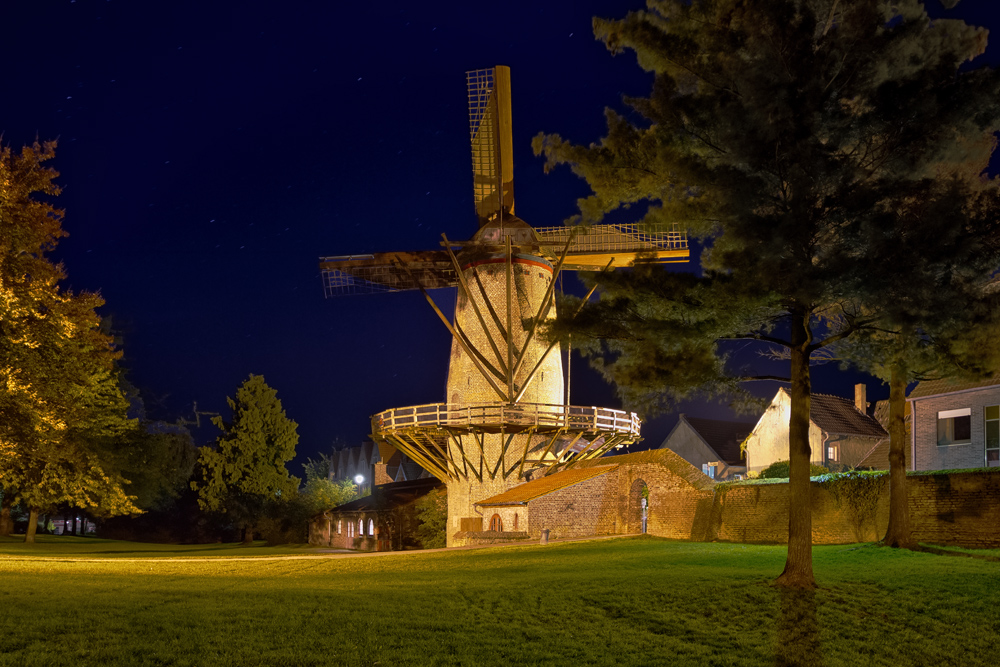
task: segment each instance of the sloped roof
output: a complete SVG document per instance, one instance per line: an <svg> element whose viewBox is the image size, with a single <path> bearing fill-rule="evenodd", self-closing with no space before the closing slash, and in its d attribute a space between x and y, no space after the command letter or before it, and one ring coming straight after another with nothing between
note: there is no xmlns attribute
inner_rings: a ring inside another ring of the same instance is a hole
<svg viewBox="0 0 1000 667"><path fill-rule="evenodd" d="M476 502L475 505L488 506L522 504L534 499L598 476L606 473L617 467L611 464L597 467L569 469L522 484L490 498Z"/></svg>
<svg viewBox="0 0 1000 667"><path fill-rule="evenodd" d="M845 399L840 397L822 394L811 394L810 419L820 428L830 433L849 436L884 437L888 435L884 428L874 418L859 411L852 400Z"/></svg>
<svg viewBox="0 0 1000 667"><path fill-rule="evenodd" d="M718 455L725 462L730 465L740 465L746 462L740 446L747 435L751 432L756 423L751 422L739 422L690 417L681 414L682 419L686 421Z"/></svg>
<svg viewBox="0 0 1000 667"><path fill-rule="evenodd" d="M886 431L888 431L889 411L889 399L884 399L876 402L873 416ZM907 402L904 409L904 419L907 429L909 429L909 423L911 416L911 405Z"/></svg>
<svg viewBox="0 0 1000 667"><path fill-rule="evenodd" d="M885 470L889 469L889 449L890 441L888 435L879 441L865 457L858 463L857 467ZM874 417L886 431L888 431L889 409L889 400L880 400L875 403ZM907 444L904 451L906 467L909 468L911 456L910 448L908 444L910 439L911 404L907 402L904 409L905 440Z"/></svg>
<svg viewBox="0 0 1000 667"><path fill-rule="evenodd" d="M606 456L578 464L582 468L611 464L620 465L639 465L643 464L660 465L679 477L698 490L708 490L714 487L716 483L704 473L671 449L655 449L626 454Z"/></svg>
<svg viewBox="0 0 1000 667"><path fill-rule="evenodd" d="M919 398L972 389L985 388L1000 385L1000 373L992 377L978 380L961 380L953 378L946 378L935 380L922 381L910 392L909 399Z"/></svg>
<svg viewBox="0 0 1000 667"><path fill-rule="evenodd" d="M444 486L443 482L434 478L411 480L378 485L373 488L372 494L334 508L333 512L347 512L389 509L409 502L425 495L436 488Z"/></svg>

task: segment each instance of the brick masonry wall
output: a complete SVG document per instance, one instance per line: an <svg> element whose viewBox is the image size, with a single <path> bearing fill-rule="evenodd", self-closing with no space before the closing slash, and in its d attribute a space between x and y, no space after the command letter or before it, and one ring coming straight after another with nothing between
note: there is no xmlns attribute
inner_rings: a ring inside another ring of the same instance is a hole
<svg viewBox="0 0 1000 667"><path fill-rule="evenodd" d="M550 529L550 539L607 534L615 534L617 526L617 499L614 491L619 471L613 470L530 501L527 508L527 530L530 538L539 538L543 529Z"/></svg>
<svg viewBox="0 0 1000 667"><path fill-rule="evenodd" d="M982 467L985 463L985 428L984 407L1000 405L1000 386L913 400L914 422L915 470L932 470ZM960 444L937 445L937 412L968 408L971 412L971 442Z"/></svg>
<svg viewBox="0 0 1000 667"><path fill-rule="evenodd" d="M907 480L912 533L917 541L933 544L985 548L1000 548L1000 473L988 472L912 475ZM733 486L716 490L708 529L702 539L754 543L787 543L788 484ZM827 485L813 482L811 486L813 510L813 544L837 544L879 540L884 534L888 521L888 483L884 488L873 513L860 513L852 509L848 501L837 497Z"/></svg>

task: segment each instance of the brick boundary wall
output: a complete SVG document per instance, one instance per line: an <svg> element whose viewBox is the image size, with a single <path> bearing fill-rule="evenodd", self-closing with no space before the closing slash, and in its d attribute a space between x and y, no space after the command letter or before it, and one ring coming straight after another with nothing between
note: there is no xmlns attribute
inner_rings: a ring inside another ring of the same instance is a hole
<svg viewBox="0 0 1000 667"><path fill-rule="evenodd" d="M915 540L925 543L976 548L1000 548L1000 473L984 471L909 475L907 481L911 528ZM788 483L726 486L714 490L710 516L704 524L692 523L692 540L780 544L787 543L788 500ZM855 510L845 498L838 498L827 482L812 482L813 544L840 544L877 540L883 538L888 522L888 479L872 513Z"/></svg>

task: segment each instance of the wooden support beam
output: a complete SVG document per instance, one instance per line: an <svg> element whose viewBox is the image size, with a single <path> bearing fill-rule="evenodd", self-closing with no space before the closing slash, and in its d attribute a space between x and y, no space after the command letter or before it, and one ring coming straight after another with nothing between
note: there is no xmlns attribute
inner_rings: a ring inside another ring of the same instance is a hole
<svg viewBox="0 0 1000 667"><path fill-rule="evenodd" d="M472 352L469 346L463 338L451 324L443 313L426 291L419 283L406 266L401 263L402 267L410 274L411 279L418 284L419 289L427 301L431 306L442 322L473 362L477 368L498 395L502 401L509 402L513 392L509 394L504 394L503 390L497 384Z"/></svg>
<svg viewBox="0 0 1000 667"><path fill-rule="evenodd" d="M410 457L440 480L446 482L451 479L451 475L445 470L432 461L427 458L422 449L415 451L411 444L397 434L387 434L386 437L394 441L398 449L407 453Z"/></svg>
<svg viewBox="0 0 1000 667"><path fill-rule="evenodd" d="M441 235L444 241L444 246L452 262L458 276L460 289L464 291L467 299L472 306L473 310L494 353L497 361L505 376L508 372L508 368L498 347L490 334L488 327L479 307L478 302L473 296L457 258L451 249L450 244L445 233ZM485 292L481 292L487 301Z"/></svg>
<svg viewBox="0 0 1000 667"><path fill-rule="evenodd" d="M525 380L514 401L516 403L520 401L542 364L558 341L553 341L547 347L545 351L540 357L535 365ZM575 311L573 317L575 317L582 309L596 290L598 286L596 283L591 289ZM604 271L609 270L615 261L613 257L610 262L605 267ZM569 403L569 378L567 378L567 406ZM555 274L553 280L553 286L555 283ZM520 365L520 358L518 362L518 368Z"/></svg>
<svg viewBox="0 0 1000 667"><path fill-rule="evenodd" d="M449 429L445 429L457 449L459 450L463 460L463 466L466 470L467 474L470 469L474 477L482 484L482 478L481 471L477 471L472 461L468 459L465 453L463 444L460 436ZM472 439L475 439L474 434Z"/></svg>
<svg viewBox="0 0 1000 667"><path fill-rule="evenodd" d="M507 331L505 326L493 307L491 300L487 297L486 292L478 273L474 267L472 270L472 274L480 291L483 296L484 302L498 330L501 336L505 339L507 338Z"/></svg>
<svg viewBox="0 0 1000 667"><path fill-rule="evenodd" d="M453 476L449 470L447 458L443 460L444 465L442 468L441 463L443 458L440 452L436 452L432 448L427 446L420 438L411 435L408 439L413 448L417 448L424 454L427 459L437 465L439 469L444 471L451 479L459 479L459 476ZM400 433L400 440L407 441L406 437ZM456 474L458 472L456 467Z"/></svg>
<svg viewBox="0 0 1000 667"><path fill-rule="evenodd" d="M467 346L476 356L482 365L486 367L499 380L505 380L508 374L505 366L502 370L495 367L474 345L468 335L460 326L456 317L455 330L461 335Z"/></svg>
<svg viewBox="0 0 1000 667"><path fill-rule="evenodd" d="M522 346L518 353L516 362L511 375L515 375L520 368L526 355L527 350L534 336L538 326L543 316L548 313L554 298L556 279L560 271L573 238L572 233L553 271L552 279L542 299L534 319Z"/></svg>
<svg viewBox="0 0 1000 667"><path fill-rule="evenodd" d="M495 476L498 471L502 470L505 478L508 473L504 465L505 457L507 451L516 434L512 433L507 435L506 441L504 442L499 456L491 474L491 479L495 479ZM504 434L501 432L501 439L503 439Z"/></svg>
<svg viewBox="0 0 1000 667"><path fill-rule="evenodd" d="M507 380L508 402L513 402L514 395L513 352L514 343L513 339L512 316L513 266L511 241L509 235L505 237L506 241L506 253L507 257L506 272L506 307L507 335L506 339L507 345Z"/></svg>
<svg viewBox="0 0 1000 667"><path fill-rule="evenodd" d="M467 480L468 476L466 467L464 461L462 470L460 470L451 452L451 449L446 442L443 449L445 455L450 462L455 471L457 476Z"/></svg>

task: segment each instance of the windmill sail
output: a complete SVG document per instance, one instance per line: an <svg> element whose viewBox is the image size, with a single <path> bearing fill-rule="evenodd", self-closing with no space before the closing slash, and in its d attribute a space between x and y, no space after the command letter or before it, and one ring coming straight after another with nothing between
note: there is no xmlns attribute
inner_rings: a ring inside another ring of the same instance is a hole
<svg viewBox="0 0 1000 667"><path fill-rule="evenodd" d="M320 258L320 268L326 297L354 294L364 294L419 289L431 289L456 286L458 282L457 274L447 252L442 250L325 257Z"/></svg>
<svg viewBox="0 0 1000 667"><path fill-rule="evenodd" d="M480 228L503 215L512 215L514 211L512 130L510 97L510 69L504 65L466 72L467 80L474 193L474 199Z"/></svg>

